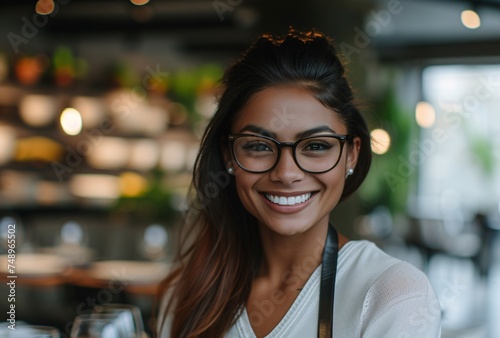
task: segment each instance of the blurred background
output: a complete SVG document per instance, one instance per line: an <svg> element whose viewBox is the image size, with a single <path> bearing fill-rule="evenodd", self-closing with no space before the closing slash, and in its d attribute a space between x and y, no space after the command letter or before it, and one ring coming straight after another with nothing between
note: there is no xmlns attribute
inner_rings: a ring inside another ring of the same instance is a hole
<svg viewBox="0 0 500 338"><path fill-rule="evenodd" d="M354 239L369 238L390 254L412 263L428 275L438 295L443 312L443 337L500 337L500 236L500 0L463 1L437 0L266 1L262 0L1 0L0 5L0 137L1 313L9 311L7 276L17 274L16 319L27 323L56 326L65 338L75 316L89 311L96 305L115 302L133 304L140 308L147 328L157 284L166 274L176 246L190 175L203 129L214 110L217 81L225 69L259 33L287 33L289 25L301 30L315 28L334 38L335 47L341 52L358 99L372 131L374 160L372 170L362 188L331 215L339 230ZM15 271L9 271L9 238L14 233L16 249Z"/></svg>

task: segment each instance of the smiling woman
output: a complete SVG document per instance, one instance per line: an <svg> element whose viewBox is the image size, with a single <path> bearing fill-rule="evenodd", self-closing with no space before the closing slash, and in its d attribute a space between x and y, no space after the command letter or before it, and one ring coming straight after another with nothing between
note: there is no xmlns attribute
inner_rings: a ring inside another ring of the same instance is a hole
<svg viewBox="0 0 500 338"><path fill-rule="evenodd" d="M351 241L336 232L329 222L330 212L360 186L368 172L371 161L370 136L364 120L355 105L351 89L344 75L344 69L328 38L317 32L291 32L283 37L261 36L223 76L224 90L217 109L204 134L194 170L192 187L193 197L184 240L173 272L162 282L158 334L165 338L209 337L244 338L267 337L438 337L440 333L440 311L436 296L424 274L410 265L389 256L368 241ZM206 195L207 187L219 187L216 194ZM218 186L220 176L227 178L223 187Z"/></svg>
<svg viewBox="0 0 500 338"><path fill-rule="evenodd" d="M318 235L325 235L324 231L328 223L328 215L338 202L343 191L348 169L356 166L361 141L359 136L351 138L346 126L339 115L316 99L308 89L287 85L276 85L255 93L245 106L237 113L232 125L232 135L237 135L232 144L232 159L228 151L225 152L225 162L234 167L233 161L237 163L234 172L235 185L240 199L244 206L258 221L258 225L272 229L277 233L291 235L305 232L320 223ZM289 121L282 131L274 130L270 122L276 108L282 108L288 112ZM304 196L304 203L295 203L295 197ZM342 155L343 144L349 140L345 150ZM281 139L278 142L270 136Z"/></svg>

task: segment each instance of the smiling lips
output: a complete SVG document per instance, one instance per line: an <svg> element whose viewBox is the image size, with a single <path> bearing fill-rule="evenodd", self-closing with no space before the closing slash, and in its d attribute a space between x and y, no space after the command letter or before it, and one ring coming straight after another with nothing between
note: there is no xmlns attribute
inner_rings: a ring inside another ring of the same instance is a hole
<svg viewBox="0 0 500 338"><path fill-rule="evenodd" d="M284 205L282 206L301 204L299 203L303 203L306 201L311 197L311 193L305 193L307 194L303 194L296 196L292 196L288 197L282 196L278 196L267 194L265 194L265 197L270 201L275 204Z"/></svg>

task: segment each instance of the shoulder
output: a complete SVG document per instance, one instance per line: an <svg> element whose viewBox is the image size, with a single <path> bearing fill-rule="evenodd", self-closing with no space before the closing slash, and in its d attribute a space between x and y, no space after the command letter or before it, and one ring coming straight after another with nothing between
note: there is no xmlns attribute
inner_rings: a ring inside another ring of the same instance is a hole
<svg viewBox="0 0 500 338"><path fill-rule="evenodd" d="M430 337L437 337L440 326L441 312L438 299L425 274L420 270L408 263L388 255L373 243L366 241L351 241L340 251L339 262L340 289L351 295L350 300L357 309L356 316L359 320L359 329L366 334L372 334L386 332L408 332L412 334L426 334ZM389 337L392 335L383 335L379 337Z"/></svg>
<svg viewBox="0 0 500 338"><path fill-rule="evenodd" d="M410 264L390 255L377 246L375 243L367 240L351 240L344 245L339 252L338 264L341 269L345 266L347 268L351 268L354 266L359 267L364 269L369 268L369 271L365 270L365 274L370 271L377 273L381 270L389 267L397 263L403 262L408 265L411 270L413 268L419 271L417 268Z"/></svg>
<svg viewBox="0 0 500 338"><path fill-rule="evenodd" d="M424 291L428 292L433 290L432 289L426 275L420 270L411 264L391 256L386 253L371 242L362 240L364 241L351 241L340 251L339 258L339 273L343 278L359 280L358 285L362 284L366 289L367 292L380 291L386 292L390 289L393 293L398 291L405 296L419 295Z"/></svg>
<svg viewBox="0 0 500 338"><path fill-rule="evenodd" d="M372 242L364 240L358 241L350 241L345 244L339 252L338 263L338 272L342 277L347 271L349 276L359 273L363 276L363 280L369 280L376 277L380 272L401 261L387 254L379 248Z"/></svg>

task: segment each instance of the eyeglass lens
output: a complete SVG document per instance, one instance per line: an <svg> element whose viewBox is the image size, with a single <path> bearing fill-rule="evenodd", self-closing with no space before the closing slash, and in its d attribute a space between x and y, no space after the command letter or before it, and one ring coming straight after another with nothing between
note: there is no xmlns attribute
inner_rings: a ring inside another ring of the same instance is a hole
<svg viewBox="0 0 500 338"><path fill-rule="evenodd" d="M342 144L339 139L331 136L319 136L312 138L307 138L300 141L295 148L295 158L297 163L302 170L310 172L323 172L333 169L339 161L342 149ZM243 169L255 172L262 172L270 170L278 160L279 154L278 144L269 139L256 136L241 136L234 139L233 150L236 160Z"/></svg>

